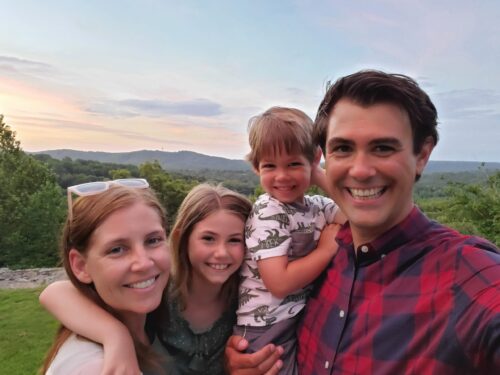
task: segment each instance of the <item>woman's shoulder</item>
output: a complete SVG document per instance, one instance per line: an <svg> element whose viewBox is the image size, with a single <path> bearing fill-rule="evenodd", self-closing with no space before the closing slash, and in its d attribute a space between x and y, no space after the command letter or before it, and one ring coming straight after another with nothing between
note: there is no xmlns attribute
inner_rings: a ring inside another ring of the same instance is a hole
<svg viewBox="0 0 500 375"><path fill-rule="evenodd" d="M46 373L46 375L75 375L96 373L100 373L103 365L103 350L102 346L93 342L89 341L74 334L71 334L63 344L57 353Z"/></svg>

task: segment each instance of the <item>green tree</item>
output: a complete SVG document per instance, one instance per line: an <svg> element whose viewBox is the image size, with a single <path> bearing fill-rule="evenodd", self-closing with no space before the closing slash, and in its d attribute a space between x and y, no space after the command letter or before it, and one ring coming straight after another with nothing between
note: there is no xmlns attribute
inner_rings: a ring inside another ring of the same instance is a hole
<svg viewBox="0 0 500 375"><path fill-rule="evenodd" d="M182 201L192 187L198 183L196 180L188 181L181 179L174 179L169 173L165 172L157 161L147 162L139 166L140 176L148 180L149 184L156 193L160 201L166 209L170 224L172 224L175 215Z"/></svg>
<svg viewBox="0 0 500 375"><path fill-rule="evenodd" d="M20 146L20 142L15 139L15 132L3 123L3 116L0 116L0 237L0 266L19 267L42 266L54 266L57 258L57 243L58 233L64 213L63 198L53 172L45 165L23 152Z"/></svg>

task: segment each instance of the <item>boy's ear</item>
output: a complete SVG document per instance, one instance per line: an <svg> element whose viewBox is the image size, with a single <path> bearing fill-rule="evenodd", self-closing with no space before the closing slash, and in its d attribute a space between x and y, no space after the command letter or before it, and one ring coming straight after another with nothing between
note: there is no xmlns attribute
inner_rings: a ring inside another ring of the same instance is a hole
<svg viewBox="0 0 500 375"><path fill-rule="evenodd" d="M88 284L92 283L92 278L88 273L86 267L87 265L85 257L81 253L75 249L71 249L69 252L69 263L72 270L76 278L80 281L84 283Z"/></svg>
<svg viewBox="0 0 500 375"><path fill-rule="evenodd" d="M252 163L252 171L258 176L260 176L260 173L258 167L255 167Z"/></svg>
<svg viewBox="0 0 500 375"><path fill-rule="evenodd" d="M318 164L321 162L322 154L323 156L321 148L318 146L317 146L313 163L314 166L320 165Z"/></svg>

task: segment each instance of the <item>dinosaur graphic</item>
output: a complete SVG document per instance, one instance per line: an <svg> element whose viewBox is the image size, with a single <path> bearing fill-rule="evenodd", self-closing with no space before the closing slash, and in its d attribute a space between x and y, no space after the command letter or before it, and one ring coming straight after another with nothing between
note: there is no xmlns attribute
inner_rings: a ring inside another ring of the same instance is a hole
<svg viewBox="0 0 500 375"><path fill-rule="evenodd" d="M252 235L255 232L256 228L254 228L250 225L251 226L246 226L245 229L245 239L249 239Z"/></svg>
<svg viewBox="0 0 500 375"><path fill-rule="evenodd" d="M279 236L279 232L277 229L267 230L265 231L269 235L263 240L259 239L257 245L253 247L249 247L248 250L249 252L254 253L259 250L269 249L274 248L278 246L282 243L286 241L289 237L288 235Z"/></svg>
<svg viewBox="0 0 500 375"><path fill-rule="evenodd" d="M266 325L270 325L278 318L274 317L269 317L268 315L272 314L278 307L271 309L267 306L263 305L249 311L241 313L238 314L243 315L253 315L254 320L257 324L260 320L261 321L266 323Z"/></svg>
<svg viewBox="0 0 500 375"><path fill-rule="evenodd" d="M249 302L252 298L255 298L259 296L251 293L252 290L248 288L244 288L240 291L239 296L239 307L243 306L244 305Z"/></svg>
<svg viewBox="0 0 500 375"><path fill-rule="evenodd" d="M310 224L306 226L304 222L299 222L297 223L297 227L294 231L294 232L305 233L310 233L314 232L314 229L315 227L313 223L310 223Z"/></svg>
<svg viewBox="0 0 500 375"><path fill-rule="evenodd" d="M283 213L280 213L272 215L265 217L264 218L261 214L257 217L261 220L273 220L278 222L280 226L279 228L281 229L290 224L290 220L288 215Z"/></svg>
<svg viewBox="0 0 500 375"><path fill-rule="evenodd" d="M256 267L254 268L249 265L247 265L249 270L252 274L252 278L256 278L259 279L261 278L260 275L258 268L259 267Z"/></svg>

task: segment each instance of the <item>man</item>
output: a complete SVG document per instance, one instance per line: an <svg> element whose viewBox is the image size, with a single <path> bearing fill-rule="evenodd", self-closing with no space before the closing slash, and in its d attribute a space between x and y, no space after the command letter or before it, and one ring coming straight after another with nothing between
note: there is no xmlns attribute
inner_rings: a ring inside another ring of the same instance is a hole
<svg viewBox="0 0 500 375"><path fill-rule="evenodd" d="M339 251L322 277L308 303L298 335L299 346L297 358L300 374L500 374L500 256L496 247L482 238L466 236L427 219L413 203L413 185L420 176L438 139L436 109L425 92L409 77L374 71L362 71L340 79L329 89L320 105L316 119L316 137L324 152L329 192L350 221L338 233ZM246 341L234 336L228 342L226 353L231 374L276 374L282 364L277 360L282 350L271 345L254 354L237 353L246 348Z"/></svg>

